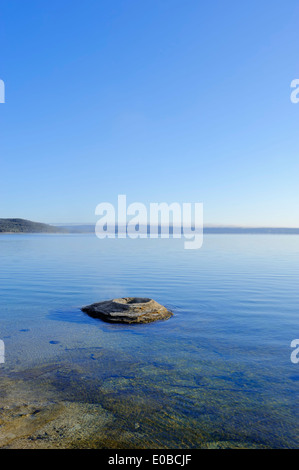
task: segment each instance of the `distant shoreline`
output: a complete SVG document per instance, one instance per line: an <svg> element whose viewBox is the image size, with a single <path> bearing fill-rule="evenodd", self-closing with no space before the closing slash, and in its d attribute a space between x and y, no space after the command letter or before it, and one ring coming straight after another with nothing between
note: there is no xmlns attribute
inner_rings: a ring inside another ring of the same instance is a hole
<svg viewBox="0 0 299 470"><path fill-rule="evenodd" d="M57 234L64 234L95 233L95 224L49 224L34 222L24 219L0 219L0 234L36 233ZM227 226L206 226L202 229L204 234L278 234L299 235L299 228L281 227L249 227ZM150 236L151 225L140 226L147 235ZM173 235L174 226L170 224L169 229L169 234ZM118 226L116 223L115 230L108 232L118 234ZM158 234L161 234L161 223L158 227ZM183 236L183 229L181 226L181 232Z"/></svg>
<svg viewBox="0 0 299 470"><path fill-rule="evenodd" d="M216 230L214 229L205 228L202 232L206 235L299 235L299 229L233 229L229 230L225 228ZM0 231L0 235L22 235L26 234L31 235L75 235L94 234L96 229L90 230L78 229L70 230L47 232L43 231L39 232L35 231L14 231L8 232ZM117 230L115 234L117 239ZM148 231L148 236L150 239L150 235ZM172 237L172 232L170 232L170 236ZM159 239L161 234L160 233L158 237ZM109 233L113 233L115 232L106 232Z"/></svg>
<svg viewBox="0 0 299 470"><path fill-rule="evenodd" d="M299 228L277 227L228 227L224 226L216 227L207 226L203 228L203 234L286 234L291 235L289 234L299 235ZM59 227L64 229L68 233L95 233L95 225L89 225L79 224L77 225L59 225ZM150 226L147 226L146 232L149 236L150 232ZM170 226L170 232L171 236L173 232L173 226ZM119 233L118 232L118 227L116 226L115 234ZM159 226L159 234L161 229L161 226ZM181 227L181 231L183 235L183 230Z"/></svg>

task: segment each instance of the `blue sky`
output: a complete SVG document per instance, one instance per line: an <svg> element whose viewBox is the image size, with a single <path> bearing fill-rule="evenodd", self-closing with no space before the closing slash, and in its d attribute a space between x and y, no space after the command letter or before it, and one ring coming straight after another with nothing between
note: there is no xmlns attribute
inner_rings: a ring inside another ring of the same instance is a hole
<svg viewBox="0 0 299 470"><path fill-rule="evenodd" d="M116 204L118 194L126 194L128 202L204 202L204 223L234 225L299 226L299 105L290 103L291 81L299 76L299 5L297 0L205 1L185 0L58 0L0 0L0 77L6 84L6 104L0 104L0 217L20 217L43 222L94 222L97 218L94 213L97 204L107 201Z"/></svg>

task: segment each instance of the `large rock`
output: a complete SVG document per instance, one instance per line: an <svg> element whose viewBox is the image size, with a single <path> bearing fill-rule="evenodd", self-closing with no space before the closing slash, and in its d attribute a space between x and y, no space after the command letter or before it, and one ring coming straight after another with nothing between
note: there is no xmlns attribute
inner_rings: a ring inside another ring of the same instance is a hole
<svg viewBox="0 0 299 470"><path fill-rule="evenodd" d="M147 323L159 320L166 320L172 316L172 312L169 311L163 306L151 299L147 298L128 297L126 298L121 298L95 303L91 305L83 307L81 310L94 318L99 318L107 322L124 323Z"/></svg>

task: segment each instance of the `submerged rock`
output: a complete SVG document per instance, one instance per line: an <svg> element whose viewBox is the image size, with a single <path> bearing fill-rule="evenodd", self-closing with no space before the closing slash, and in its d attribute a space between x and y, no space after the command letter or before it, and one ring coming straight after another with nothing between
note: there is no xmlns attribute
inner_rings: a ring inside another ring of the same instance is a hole
<svg viewBox="0 0 299 470"><path fill-rule="evenodd" d="M148 298L126 297L128 298L119 298L92 304L88 306L82 307L82 311L94 318L99 318L107 322L124 323L147 323L159 320L165 320L171 317L173 314L164 307L152 299Z"/></svg>

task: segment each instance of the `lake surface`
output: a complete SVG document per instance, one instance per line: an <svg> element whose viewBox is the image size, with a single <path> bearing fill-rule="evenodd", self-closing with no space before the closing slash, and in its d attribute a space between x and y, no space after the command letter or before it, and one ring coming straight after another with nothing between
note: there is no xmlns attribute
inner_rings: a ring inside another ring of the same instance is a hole
<svg viewBox="0 0 299 470"><path fill-rule="evenodd" d="M0 364L0 447L190 448L257 447L298 448L298 406L299 364L293 364L290 359L292 340L299 337L298 319L299 301L299 235L205 235L201 250L184 250L184 241L176 239L140 240L97 239L94 234L64 235L2 234L0 238L0 337L5 343L5 364ZM143 325L114 325L90 318L79 309L82 305L123 296L150 297L172 310L175 316L166 321Z"/></svg>

